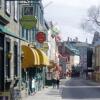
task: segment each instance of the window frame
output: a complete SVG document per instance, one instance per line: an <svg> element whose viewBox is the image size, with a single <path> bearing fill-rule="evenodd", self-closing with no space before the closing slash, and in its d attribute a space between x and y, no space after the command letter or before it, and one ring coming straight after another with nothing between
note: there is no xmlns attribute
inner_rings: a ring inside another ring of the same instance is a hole
<svg viewBox="0 0 100 100"><path fill-rule="evenodd" d="M8 77L8 79L11 78L11 68L10 65L11 67L10 58L9 60L8 56L6 56L6 77ZM11 48L11 40L8 38L6 38L6 55L10 52ZM9 44L9 48L7 48L7 44ZM8 71L7 69L8 66Z"/></svg>
<svg viewBox="0 0 100 100"><path fill-rule="evenodd" d="M17 23L18 21L18 2L16 1L14 1L14 19ZM16 6L16 4L17 4L17 5Z"/></svg>
<svg viewBox="0 0 100 100"><path fill-rule="evenodd" d="M2 0L0 0L0 10L2 7Z"/></svg>
<svg viewBox="0 0 100 100"><path fill-rule="evenodd" d="M12 15L11 14L11 2L6 0L5 1L5 11L8 16ZM6 4L9 3L8 5Z"/></svg>

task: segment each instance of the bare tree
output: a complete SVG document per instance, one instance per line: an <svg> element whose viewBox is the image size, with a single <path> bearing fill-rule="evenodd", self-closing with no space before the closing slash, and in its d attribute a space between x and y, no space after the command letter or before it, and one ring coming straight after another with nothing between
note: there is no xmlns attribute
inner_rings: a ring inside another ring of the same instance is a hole
<svg viewBox="0 0 100 100"><path fill-rule="evenodd" d="M100 32L100 6L96 7L97 6L92 6L92 7L88 9L88 14L86 19L82 21L84 22L81 23L81 27L85 30L90 32L93 33L96 31Z"/></svg>

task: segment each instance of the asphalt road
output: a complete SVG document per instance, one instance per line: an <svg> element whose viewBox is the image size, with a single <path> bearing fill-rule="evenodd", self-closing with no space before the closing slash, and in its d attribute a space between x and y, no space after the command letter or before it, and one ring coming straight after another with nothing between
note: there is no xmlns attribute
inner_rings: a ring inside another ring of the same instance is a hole
<svg viewBox="0 0 100 100"><path fill-rule="evenodd" d="M65 79L61 84L61 88L62 90L61 95L62 99L68 100L72 100L70 99L75 100L100 100L100 86L95 85L91 84L86 80L79 79L75 78L76 79L71 79L66 81Z"/></svg>

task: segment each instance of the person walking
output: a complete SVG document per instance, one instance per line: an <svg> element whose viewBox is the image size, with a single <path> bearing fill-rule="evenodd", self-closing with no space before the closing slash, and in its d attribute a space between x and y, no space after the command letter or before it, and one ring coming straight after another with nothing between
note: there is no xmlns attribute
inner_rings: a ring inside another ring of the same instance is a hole
<svg viewBox="0 0 100 100"><path fill-rule="evenodd" d="M56 79L55 72L52 72L52 85L54 89L56 85Z"/></svg>
<svg viewBox="0 0 100 100"><path fill-rule="evenodd" d="M59 88L60 78L58 76L56 81L57 87L58 90Z"/></svg>
<svg viewBox="0 0 100 100"><path fill-rule="evenodd" d="M29 77L29 95L33 94L32 93L32 77Z"/></svg>

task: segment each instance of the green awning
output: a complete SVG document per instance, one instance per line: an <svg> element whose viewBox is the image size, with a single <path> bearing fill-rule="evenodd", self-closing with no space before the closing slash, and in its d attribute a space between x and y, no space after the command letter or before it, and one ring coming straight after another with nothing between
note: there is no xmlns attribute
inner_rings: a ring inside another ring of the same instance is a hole
<svg viewBox="0 0 100 100"><path fill-rule="evenodd" d="M14 33L13 33L8 29L1 25L0 26L0 31L4 33L13 34L14 36Z"/></svg>

